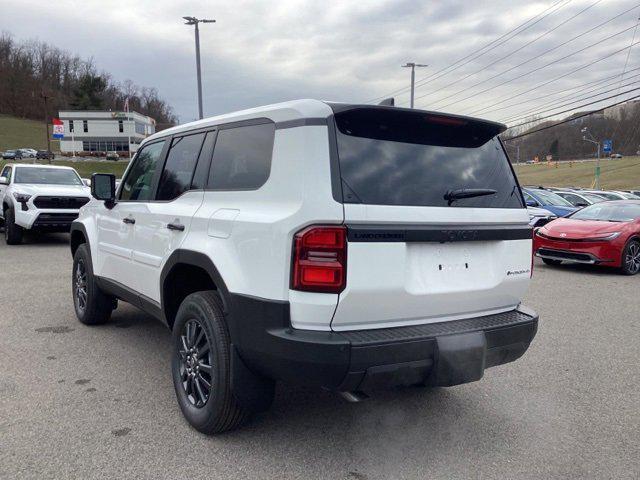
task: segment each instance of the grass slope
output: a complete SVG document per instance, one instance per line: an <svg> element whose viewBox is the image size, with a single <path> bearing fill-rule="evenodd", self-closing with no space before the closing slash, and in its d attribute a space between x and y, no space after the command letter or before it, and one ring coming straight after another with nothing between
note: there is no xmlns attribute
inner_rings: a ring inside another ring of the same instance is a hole
<svg viewBox="0 0 640 480"><path fill-rule="evenodd" d="M0 151L19 148L47 149L47 144L45 134L45 122L22 119L5 115L0 115ZM51 139L51 148L55 151L59 151L59 142Z"/></svg>
<svg viewBox="0 0 640 480"><path fill-rule="evenodd" d="M76 169L82 178L90 178L92 173L110 173L115 174L117 178L121 178L128 163L124 161L115 162L111 161L82 161L56 160L52 164L57 165L69 166ZM18 162L9 162L0 160L0 170L6 163L33 163L33 159L24 159ZM45 160L38 160L37 163L44 164L49 163Z"/></svg>
<svg viewBox="0 0 640 480"><path fill-rule="evenodd" d="M591 187L594 180L596 162L592 161L575 163L564 162L548 165L544 163L532 165L514 165L519 180L522 185L538 185L564 187L574 186L579 187ZM614 160L605 159L601 160L601 176L600 180L601 188L614 190L621 189L638 189L640 185L640 157L635 156Z"/></svg>

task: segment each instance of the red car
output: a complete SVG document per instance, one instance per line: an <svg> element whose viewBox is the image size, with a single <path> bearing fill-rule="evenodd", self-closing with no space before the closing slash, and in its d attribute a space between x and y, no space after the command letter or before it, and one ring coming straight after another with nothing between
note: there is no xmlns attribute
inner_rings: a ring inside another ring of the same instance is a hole
<svg viewBox="0 0 640 480"><path fill-rule="evenodd" d="M636 275L640 270L640 201L628 200L599 202L577 211L567 217L559 218L536 230L534 237L534 254L542 259L545 264L558 265L564 261L578 263L595 264L618 268L625 275Z"/></svg>

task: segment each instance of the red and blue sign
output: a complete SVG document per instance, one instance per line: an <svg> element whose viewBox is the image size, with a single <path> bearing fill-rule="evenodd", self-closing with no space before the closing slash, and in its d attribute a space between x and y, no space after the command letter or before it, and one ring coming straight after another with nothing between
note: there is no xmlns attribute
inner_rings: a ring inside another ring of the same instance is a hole
<svg viewBox="0 0 640 480"><path fill-rule="evenodd" d="M59 119L55 118L52 120L53 128L53 138L56 139L62 139L64 136L64 125L62 121Z"/></svg>

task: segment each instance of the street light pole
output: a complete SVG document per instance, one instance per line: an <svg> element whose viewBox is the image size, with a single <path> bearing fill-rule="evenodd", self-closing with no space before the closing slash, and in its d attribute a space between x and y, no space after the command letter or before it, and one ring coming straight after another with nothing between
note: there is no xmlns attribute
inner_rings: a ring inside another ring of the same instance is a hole
<svg viewBox="0 0 640 480"><path fill-rule="evenodd" d="M581 133L585 134L583 136L583 140L595 144L597 147L597 156L595 172L595 176L594 185L597 190L601 189L600 188L600 175L601 171L600 160L600 153L601 147L600 142L595 140L592 134L589 132L587 127L581 128ZM592 138L587 138L586 134L587 134Z"/></svg>
<svg viewBox="0 0 640 480"><path fill-rule="evenodd" d="M414 108L415 85L415 67L427 67L427 64L417 64L413 62L408 62L400 67L407 68L411 68L411 81L410 104L410 108Z"/></svg>
<svg viewBox="0 0 640 480"><path fill-rule="evenodd" d="M197 19L196 17L188 16L184 16L186 26L187 25L195 25L195 40L196 56L197 78L198 107L199 115L199 119L203 119L202 89L201 74L200 48L199 33L199 23L215 23L217 20L209 19Z"/></svg>

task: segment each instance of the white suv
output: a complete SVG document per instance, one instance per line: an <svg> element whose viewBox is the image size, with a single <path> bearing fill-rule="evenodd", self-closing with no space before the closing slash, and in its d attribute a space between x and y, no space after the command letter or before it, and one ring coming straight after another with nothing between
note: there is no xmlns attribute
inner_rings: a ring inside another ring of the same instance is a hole
<svg viewBox="0 0 640 480"><path fill-rule="evenodd" d="M0 173L0 218L3 222L6 244L20 244L24 230L51 232L68 232L72 223L78 216L79 209L90 201L90 192L74 169L70 167L37 165L10 164L4 167Z"/></svg>
<svg viewBox="0 0 640 480"><path fill-rule="evenodd" d="M478 380L486 368L515 360L525 352L537 332L537 315L519 304L529 285L532 265L532 234L524 199L498 135L506 127L487 121L409 109L300 100L220 116L164 130L144 140L116 193L114 176L94 174L91 191L96 199L83 208L72 228L73 297L78 320L89 325L106 321L120 298L164 321L173 332L172 374L178 402L187 420L201 432L214 433L234 428L251 412L270 406L276 380L339 391L352 400L376 388L419 384L448 386Z"/></svg>

